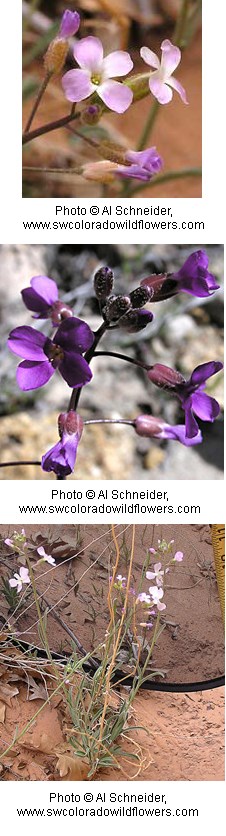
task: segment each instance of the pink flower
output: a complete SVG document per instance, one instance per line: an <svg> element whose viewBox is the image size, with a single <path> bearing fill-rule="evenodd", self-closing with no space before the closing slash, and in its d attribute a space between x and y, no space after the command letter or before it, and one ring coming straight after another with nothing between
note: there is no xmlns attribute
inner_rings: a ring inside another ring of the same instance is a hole
<svg viewBox="0 0 226 836"><path fill-rule="evenodd" d="M38 548L37 551L41 558L43 562L46 562L54 566L57 564L55 564L55 560L51 555L47 555L45 552L44 547L42 547L42 546Z"/></svg>
<svg viewBox="0 0 226 836"><path fill-rule="evenodd" d="M100 40L92 36L89 36L76 42L74 49L74 56L81 69L71 69L63 76L62 83L65 95L68 100L72 102L78 102L82 101L90 96L94 93L98 94L101 99L108 108L119 113L124 113L130 105L133 98L133 94L129 87L113 80L111 76L124 76L132 69L133 63L128 53L120 50L111 53L104 58L103 47Z"/></svg>
<svg viewBox="0 0 226 836"><path fill-rule="evenodd" d="M179 551L177 551L173 559L176 562L181 562L183 559L183 553Z"/></svg>
<svg viewBox="0 0 226 836"><path fill-rule="evenodd" d="M22 589L23 584L29 584L30 580L29 573L27 568L22 566L19 571L19 574L15 573L13 578L9 579L9 584L11 588L16 588L17 586L17 593L19 593Z"/></svg>
<svg viewBox="0 0 226 836"><path fill-rule="evenodd" d="M151 602L150 596L144 592L141 593L140 592L137 598L137 602L138 600L141 604L142 603L149 605Z"/></svg>
<svg viewBox="0 0 226 836"><path fill-rule="evenodd" d="M188 104L185 90L180 83L176 80L172 74L179 64L181 59L181 52L179 48L175 46L166 38L161 45L162 54L161 63L160 62L158 56L147 47L141 47L140 54L146 64L156 69L150 74L149 83L149 87L152 94L153 94L160 104L165 104L171 101L173 93L171 88L177 91L185 104Z"/></svg>
<svg viewBox="0 0 226 836"><path fill-rule="evenodd" d="M163 581L164 571L165 570L161 570L161 568L162 564L159 562L154 565L154 572L147 571L146 574L146 578L152 580L156 579L156 582L157 586L161 586Z"/></svg>
<svg viewBox="0 0 226 836"><path fill-rule="evenodd" d="M149 592L152 599L153 604L156 605L158 610L160 611L165 610L166 606L165 604L161 602L161 597L162 599L164 593L162 588L157 587L159 586L154 586L149 588Z"/></svg>

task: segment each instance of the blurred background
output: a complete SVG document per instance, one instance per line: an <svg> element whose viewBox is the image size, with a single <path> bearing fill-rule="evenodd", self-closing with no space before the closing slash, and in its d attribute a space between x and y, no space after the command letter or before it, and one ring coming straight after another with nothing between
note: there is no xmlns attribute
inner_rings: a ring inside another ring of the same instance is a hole
<svg viewBox="0 0 226 836"><path fill-rule="evenodd" d="M89 35L98 36L102 41L106 53L119 49L129 50L134 63L133 73L146 71L146 66L139 55L140 47L144 44L160 55L160 43L165 38L174 39L176 24L183 0L66 0L23 0L23 62L24 126L29 115L39 85L43 78L43 56L50 41L58 31L60 18L66 7L81 14L80 38ZM151 137L146 146L156 145L159 153L164 158L164 173L174 170L200 167L201 157L201 0L188 0L190 22L188 27L182 60L176 75L187 91L189 106L184 105L178 95L174 94L171 104L159 108ZM64 128L36 139L24 147L24 166L71 168L77 164L91 159L89 146ZM76 196L102 196L102 185L87 181L75 175L24 172L23 195L27 197ZM104 115L92 135L99 139L109 137L127 148L136 148L142 130L154 100L152 95L135 104L124 115L110 114ZM68 104L63 94L60 78L54 78L49 84L34 121L32 129L68 114ZM140 195L158 197L201 197L201 180L200 176L175 180L159 185L149 185ZM69 53L65 71L75 66L73 55ZM92 160L96 154L92 149Z"/></svg>
<svg viewBox="0 0 226 836"><path fill-rule="evenodd" d="M0 322L2 379L0 397L2 462L40 459L43 453L57 442L57 415L68 408L69 388L57 373L46 386L38 390L24 393L19 390L15 376L18 359L7 349L6 342L9 331L17 326L34 324L29 312L23 305L19 290L29 285L32 275L47 275L57 281L60 297L73 307L75 315L87 321L94 331L101 321L93 291L93 274L101 265L109 265L115 272L115 293L128 292L138 286L141 279L154 272L175 271L180 267L191 252L204 247L209 257L209 269L221 285L223 278L223 247L218 245L95 245L4 245L0 247ZM125 426L93 425L85 428L79 448L74 478L79 479L223 479L223 415L213 424L199 422L203 433L204 443L193 448L187 448L176 442L151 440L137 436L132 428ZM117 329L106 335L101 343L101 349L120 351L146 363L158 362L177 368L187 379L198 364L213 360L223 360L223 295L220 289L211 299L197 299L184 293L164 302L153 305L154 321L142 332L133 335ZM83 389L79 410L83 418L133 418L142 413L152 413L163 418L169 423L184 423L184 417L177 399L154 387L142 370L110 357L97 357L92 362L93 380ZM0 479L51 479L54 475L44 474L38 466L0 468ZM223 409L223 377L221 373L209 379L207 391L218 400ZM49 334L49 323L39 320L35 325Z"/></svg>

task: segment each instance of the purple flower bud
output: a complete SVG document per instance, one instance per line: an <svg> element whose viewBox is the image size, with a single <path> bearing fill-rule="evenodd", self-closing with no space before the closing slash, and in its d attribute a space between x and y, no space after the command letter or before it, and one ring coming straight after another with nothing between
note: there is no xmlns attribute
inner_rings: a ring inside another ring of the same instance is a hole
<svg viewBox="0 0 226 836"><path fill-rule="evenodd" d="M139 309L137 308L142 308L144 305L150 301L153 295L153 291L151 287L139 287L130 293L130 298L132 306L132 308Z"/></svg>
<svg viewBox="0 0 226 836"><path fill-rule="evenodd" d="M183 384L185 381L182 375L178 372L162 364L156 363L147 373L149 379L156 385L161 388L170 389L175 389L179 384Z"/></svg>
<svg viewBox="0 0 226 836"><path fill-rule="evenodd" d="M144 329L153 319L153 313L146 310L134 309L135 310L130 310L127 314L120 319L120 326L126 329L130 333L135 333L140 331Z"/></svg>
<svg viewBox="0 0 226 836"><path fill-rule="evenodd" d="M115 322L123 316L131 307L131 301L129 296L118 296L110 297L105 307L105 315L108 322Z"/></svg>
<svg viewBox="0 0 226 836"><path fill-rule="evenodd" d="M110 295L112 291L114 282L114 276L113 272L108 266L100 268L95 274L94 277L94 290L97 297L100 302L104 302Z"/></svg>
<svg viewBox="0 0 226 836"><path fill-rule="evenodd" d="M98 124L102 114L102 108L98 105L94 104L96 105L90 105L83 110L81 116L81 120L83 124L92 125L90 126Z"/></svg>
<svg viewBox="0 0 226 836"><path fill-rule="evenodd" d="M80 16L77 11L73 12L69 10L65 10L65 11L62 17L61 24L59 30L58 37L65 39L69 38L76 34L79 28L80 24Z"/></svg>

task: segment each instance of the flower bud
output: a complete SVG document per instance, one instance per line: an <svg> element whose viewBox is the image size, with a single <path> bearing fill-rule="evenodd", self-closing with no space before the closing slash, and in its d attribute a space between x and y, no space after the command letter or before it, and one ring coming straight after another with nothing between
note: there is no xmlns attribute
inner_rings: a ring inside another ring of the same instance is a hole
<svg viewBox="0 0 226 836"><path fill-rule="evenodd" d="M175 389L179 385L185 382L183 376L178 372L162 364L156 363L147 373L149 379L156 385L161 388L170 389Z"/></svg>
<svg viewBox="0 0 226 836"><path fill-rule="evenodd" d="M112 291L114 282L114 276L113 272L108 266L100 268L95 274L94 277L94 290L97 298L100 302L104 302L110 295Z"/></svg>
<svg viewBox="0 0 226 836"><path fill-rule="evenodd" d="M141 281L140 285L152 291L152 302L162 301L175 295L178 291L177 282L171 279L170 275L164 274L153 274L146 278Z"/></svg>
<svg viewBox="0 0 226 836"><path fill-rule="evenodd" d="M129 165L126 159L126 155L125 150L122 146L108 140L105 140L100 143L99 148L99 154L105 159L113 162L118 164Z"/></svg>
<svg viewBox="0 0 226 836"><path fill-rule="evenodd" d="M119 295L119 296L110 297L105 307L105 315L108 322L114 322L121 318L131 308L131 304L130 297L128 296Z"/></svg>
<svg viewBox="0 0 226 836"><path fill-rule="evenodd" d="M117 171L118 167L116 163L106 160L100 160L102 161L88 163L84 165L81 171L82 174L85 179L94 181L102 183L110 183L114 181L115 177L115 172Z"/></svg>
<svg viewBox="0 0 226 836"><path fill-rule="evenodd" d="M133 94L133 103L141 99L150 94L149 84L150 73L139 74L131 76L123 82L132 90Z"/></svg>
<svg viewBox="0 0 226 836"><path fill-rule="evenodd" d="M125 315L120 319L120 326L126 329L130 333L135 333L140 331L144 329L153 319L153 313L146 310L142 310L138 309L139 310L131 310Z"/></svg>
<svg viewBox="0 0 226 836"><path fill-rule="evenodd" d="M98 105L94 104L92 105L88 105L90 106L84 108L81 115L81 122L84 124L90 125L92 126L98 124L99 121L102 115L102 108Z"/></svg>
<svg viewBox="0 0 226 836"><path fill-rule="evenodd" d="M135 429L136 433L140 436L151 437L156 437L161 431L164 426L164 421L158 419L151 415L144 414L137 417L135 424Z"/></svg>
<svg viewBox="0 0 226 836"><path fill-rule="evenodd" d="M63 433L67 433L67 435L72 435L76 433L80 440L83 429L83 421L80 415L73 410L71 410L67 413L61 413L58 417L58 423L59 435L62 440Z"/></svg>
<svg viewBox="0 0 226 836"><path fill-rule="evenodd" d="M44 64L45 70L49 75L58 74L60 73L64 66L66 58L68 51L68 44L66 40L61 38L57 38L51 42L44 57Z"/></svg>
<svg viewBox="0 0 226 836"><path fill-rule="evenodd" d="M133 309L142 308L152 297L154 292L151 287L139 287L130 293L130 298L132 306Z"/></svg>

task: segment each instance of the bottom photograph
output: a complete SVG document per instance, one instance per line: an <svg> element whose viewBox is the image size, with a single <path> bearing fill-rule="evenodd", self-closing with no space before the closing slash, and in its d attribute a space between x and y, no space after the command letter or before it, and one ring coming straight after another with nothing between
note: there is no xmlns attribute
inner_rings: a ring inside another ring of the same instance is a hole
<svg viewBox="0 0 226 836"><path fill-rule="evenodd" d="M0 525L0 722L1 726L0 781L224 781L224 571L225 535L224 525L76 525L4 525Z"/></svg>

